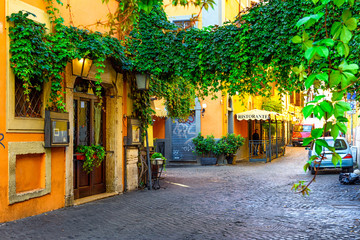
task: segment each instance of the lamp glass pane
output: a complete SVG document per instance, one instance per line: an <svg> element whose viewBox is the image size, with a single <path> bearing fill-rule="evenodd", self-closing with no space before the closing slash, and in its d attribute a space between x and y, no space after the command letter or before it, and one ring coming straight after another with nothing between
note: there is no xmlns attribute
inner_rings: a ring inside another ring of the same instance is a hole
<svg viewBox="0 0 360 240"><path fill-rule="evenodd" d="M145 90L146 88L146 75L144 74L136 74L136 78L137 88L140 90Z"/></svg>
<svg viewBox="0 0 360 240"><path fill-rule="evenodd" d="M82 76L85 77L87 77L90 71L92 63L92 60L85 58L85 60L83 70Z"/></svg>
<svg viewBox="0 0 360 240"><path fill-rule="evenodd" d="M82 68L83 59L73 59L72 62L72 67L73 75L77 76L81 76Z"/></svg>

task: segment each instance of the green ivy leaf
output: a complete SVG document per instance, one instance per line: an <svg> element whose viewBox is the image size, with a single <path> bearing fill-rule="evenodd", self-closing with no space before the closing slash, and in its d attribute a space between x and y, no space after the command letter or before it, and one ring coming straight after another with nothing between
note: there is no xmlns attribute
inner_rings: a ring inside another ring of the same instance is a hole
<svg viewBox="0 0 360 240"><path fill-rule="evenodd" d="M351 107L349 103L347 102L340 101L336 103L335 106L340 108L344 110L345 111L350 111L351 109Z"/></svg>
<svg viewBox="0 0 360 240"><path fill-rule="evenodd" d="M339 122L348 122L349 121L346 117L342 116L339 116L335 119Z"/></svg>
<svg viewBox="0 0 360 240"><path fill-rule="evenodd" d="M327 47L321 46L319 46L314 49L316 49L316 53L320 56L326 58L328 57L329 53L329 51Z"/></svg>
<svg viewBox="0 0 360 240"><path fill-rule="evenodd" d="M322 147L326 148L330 147L329 146L326 140L322 139L317 139L316 142L316 144Z"/></svg>
<svg viewBox="0 0 360 240"><path fill-rule="evenodd" d="M298 36L293 37L292 40L293 43L302 43L303 41L301 37L297 35Z"/></svg>
<svg viewBox="0 0 360 240"><path fill-rule="evenodd" d="M308 137L304 139L303 140L303 146L306 146L310 144L314 139L313 137Z"/></svg>
<svg viewBox="0 0 360 240"><path fill-rule="evenodd" d="M320 139L316 140L315 149L316 154L319 156L321 155L322 151L322 146L318 144L318 140Z"/></svg>
<svg viewBox="0 0 360 240"><path fill-rule="evenodd" d="M322 110L328 113L332 113L333 109L333 108L332 104L328 101L324 101L320 103L320 108L321 106Z"/></svg>
<svg viewBox="0 0 360 240"><path fill-rule="evenodd" d="M350 10L349 9L345 9L347 10L344 10L341 17L343 22L345 22L352 17L352 14Z"/></svg>
<svg viewBox="0 0 360 240"><path fill-rule="evenodd" d="M341 26L342 26L341 22L336 22L332 25L331 30L331 35L333 35L333 39L337 39L340 36L341 32Z"/></svg>
<svg viewBox="0 0 360 240"><path fill-rule="evenodd" d="M347 130L347 128L345 124L338 122L336 124L341 132L345 134L346 134Z"/></svg>
<svg viewBox="0 0 360 240"><path fill-rule="evenodd" d="M337 71L332 71L330 77L330 87L334 87L338 85L341 81L342 77L340 71L339 71L335 70Z"/></svg>
<svg viewBox="0 0 360 240"><path fill-rule="evenodd" d="M352 37L352 34L345 25L344 27L343 25L340 36L340 40L344 42L344 43L348 43L350 41Z"/></svg>
<svg viewBox="0 0 360 240"><path fill-rule="evenodd" d="M324 117L325 112L318 106L315 106L313 111L316 118L318 118L320 121L322 117Z"/></svg>
<svg viewBox="0 0 360 240"><path fill-rule="evenodd" d="M346 0L334 0L334 4L339 7L343 5L345 1Z"/></svg>
<svg viewBox="0 0 360 240"><path fill-rule="evenodd" d="M323 73L317 74L316 77L317 79L325 82L328 82L328 74L324 72Z"/></svg>
<svg viewBox="0 0 360 240"><path fill-rule="evenodd" d="M304 55L307 60L309 60L313 57L316 52L317 52L315 47L312 47L310 48L305 51L305 55Z"/></svg>
<svg viewBox="0 0 360 240"><path fill-rule="evenodd" d="M323 128L316 128L312 130L311 133L311 138L312 136L315 140L316 139L322 136L323 134Z"/></svg>
<svg viewBox="0 0 360 240"><path fill-rule="evenodd" d="M339 134L339 129L337 125L335 124L334 124L331 129L331 135L334 139L335 141L338 136Z"/></svg>
<svg viewBox="0 0 360 240"><path fill-rule="evenodd" d="M332 93L332 99L330 100L334 101L338 101L342 99L345 93L345 91L335 91L333 92Z"/></svg>
<svg viewBox="0 0 360 240"><path fill-rule="evenodd" d="M303 114L305 119L310 116L314 108L314 105L308 105L302 109Z"/></svg>
<svg viewBox="0 0 360 240"><path fill-rule="evenodd" d="M308 169L310 165L310 164L308 161L303 167L304 171L306 172ZM313 0L313 1L314 1L315 0Z"/></svg>
<svg viewBox="0 0 360 240"><path fill-rule="evenodd" d="M349 19L345 21L345 24L350 31L352 31L356 29L357 27L357 19L353 18L349 18Z"/></svg>
<svg viewBox="0 0 360 240"><path fill-rule="evenodd" d="M338 153L334 152L336 153L333 153L332 160L333 165L336 166L339 164L341 167L342 163L342 159L341 157Z"/></svg>
<svg viewBox="0 0 360 240"><path fill-rule="evenodd" d="M305 85L306 89L309 89L313 84L315 80L315 75L310 75L305 81Z"/></svg>
<svg viewBox="0 0 360 240"><path fill-rule="evenodd" d="M339 42L337 45L337 52L338 52L340 56L345 56L345 58L349 55L350 51L348 44L342 43L344 42Z"/></svg>

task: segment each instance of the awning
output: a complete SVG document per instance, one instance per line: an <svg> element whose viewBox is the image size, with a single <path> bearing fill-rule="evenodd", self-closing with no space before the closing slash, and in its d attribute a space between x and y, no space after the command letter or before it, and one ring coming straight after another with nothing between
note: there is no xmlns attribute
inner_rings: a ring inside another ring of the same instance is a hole
<svg viewBox="0 0 360 240"><path fill-rule="evenodd" d="M275 112L274 112L263 110L254 109L249 111L238 113L236 115L237 120L241 121L242 120L264 120L273 119L275 118L270 116L282 116L282 114Z"/></svg>

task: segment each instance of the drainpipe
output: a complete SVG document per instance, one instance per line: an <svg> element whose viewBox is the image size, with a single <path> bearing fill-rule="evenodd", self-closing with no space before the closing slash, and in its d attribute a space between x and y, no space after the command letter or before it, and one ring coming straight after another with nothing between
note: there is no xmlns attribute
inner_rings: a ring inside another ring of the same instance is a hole
<svg viewBox="0 0 360 240"><path fill-rule="evenodd" d="M146 128L146 146L147 144L146 149L147 155L148 171L148 178L149 182L148 189L151 190L152 190L152 181L151 176L152 178L151 173L151 164L150 159L149 146L148 135L148 131Z"/></svg>

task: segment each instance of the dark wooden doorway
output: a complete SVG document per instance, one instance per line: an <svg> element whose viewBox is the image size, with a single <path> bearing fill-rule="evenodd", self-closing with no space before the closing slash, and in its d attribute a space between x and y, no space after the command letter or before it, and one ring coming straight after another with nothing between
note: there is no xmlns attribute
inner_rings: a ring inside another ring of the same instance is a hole
<svg viewBox="0 0 360 240"><path fill-rule="evenodd" d="M96 144L105 146L105 112L102 110L97 96L83 93L74 93L74 137L74 153L77 146L80 145L88 145ZM81 198L97 194L106 192L106 168L105 170L106 162L106 158L99 167L95 168L91 173L87 174L83 169L83 161L76 159L75 154L74 156L74 199ZM104 102L102 106L106 106Z"/></svg>

